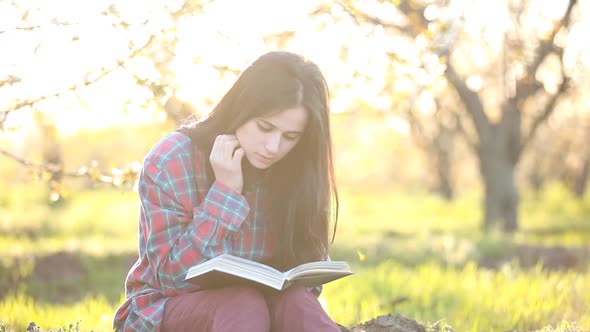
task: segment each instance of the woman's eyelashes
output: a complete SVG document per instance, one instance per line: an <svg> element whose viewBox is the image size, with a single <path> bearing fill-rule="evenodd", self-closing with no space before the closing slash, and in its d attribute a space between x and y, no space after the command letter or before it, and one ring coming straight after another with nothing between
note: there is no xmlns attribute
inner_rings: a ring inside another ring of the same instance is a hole
<svg viewBox="0 0 590 332"><path fill-rule="evenodd" d="M267 123L260 121L256 121L257 127L263 132L267 133L272 131L276 128L275 127ZM286 140L293 141L297 140L300 136L299 134L294 134L286 133L282 135Z"/></svg>
<svg viewBox="0 0 590 332"><path fill-rule="evenodd" d="M294 141L298 139L299 137L299 135L292 135L286 134L282 136L286 138L284 139L286 139L290 141Z"/></svg>
<svg viewBox="0 0 590 332"><path fill-rule="evenodd" d="M256 122L259 129L264 132L271 132L273 130L273 126L271 126L265 123L258 121Z"/></svg>

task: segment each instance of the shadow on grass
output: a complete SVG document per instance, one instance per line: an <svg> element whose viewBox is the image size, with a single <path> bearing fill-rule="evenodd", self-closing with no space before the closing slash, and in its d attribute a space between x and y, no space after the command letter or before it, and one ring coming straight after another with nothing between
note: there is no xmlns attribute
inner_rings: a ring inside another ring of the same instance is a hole
<svg viewBox="0 0 590 332"><path fill-rule="evenodd" d="M45 239L58 236L65 237L66 231L65 231L54 226L55 224L52 220L42 221L40 226L34 225L21 225L17 227L5 228L0 228L0 237L22 239L33 241ZM83 237L89 234L99 234L107 238L112 236L116 237L122 235L117 229L110 229L106 230L102 229L97 229L97 226L89 222L87 227L79 227L73 230L67 230L67 235L69 237Z"/></svg>
<svg viewBox="0 0 590 332"><path fill-rule="evenodd" d="M0 299L14 291L23 292L34 298L36 302L54 303L61 303L65 304L79 301L88 296L102 296L112 303L118 302L124 289L124 281L128 271L137 258L137 253L126 253L114 255L93 256L61 251L46 256L29 259L20 258L9 263L1 262L0 285Z"/></svg>
<svg viewBox="0 0 590 332"><path fill-rule="evenodd" d="M43 222L41 226L22 226L10 228L0 228L0 237L23 238L34 240L56 234L58 233L52 229L48 226L50 222Z"/></svg>
<svg viewBox="0 0 590 332"><path fill-rule="evenodd" d="M583 224L579 223L574 224L567 223L560 225L553 225L548 227L528 228L522 230L523 233L542 237L549 236L554 236L572 233L584 234L590 236L590 223Z"/></svg>
<svg viewBox="0 0 590 332"><path fill-rule="evenodd" d="M381 233L367 234L365 239L372 238L372 241L359 240L355 243L350 242L343 245L335 246L331 249L331 258L335 260L346 260L354 267L373 268L386 261L394 261L399 264L411 268L428 263L435 263L441 266L463 267L470 262L475 262L479 267L494 270L500 269L507 264L515 264L524 269L534 268L540 265L546 271L561 271L570 270L585 271L590 265L590 245L575 246L555 245L542 245L531 243L519 243L508 236L462 236L455 234L431 232L427 236L415 234L393 235L386 232ZM547 231L547 236L559 234L559 229L554 232ZM570 227L562 232L574 233Z"/></svg>
<svg viewBox="0 0 590 332"><path fill-rule="evenodd" d="M470 242L463 241L455 235L433 233L426 237L384 231L381 235L373 234L363 244L338 246L332 248L330 257L334 260L345 260L353 267L373 268L385 261L395 261L404 266L413 267L434 262L443 266L454 266L459 267L470 261L475 261L480 267L490 269L500 269L504 264L516 262L523 268L532 268L539 264L548 270L587 270L590 259L590 246L575 247L526 245L514 243L506 238L485 238ZM72 303L88 297L102 296L112 303L118 302L123 291L125 277L138 255L134 252L130 252L100 256L61 251L46 256L24 257L0 260L0 299L13 292L22 292L34 298L36 302L55 303ZM457 252L462 253L463 248L468 248L460 259L451 260ZM470 243L474 246L461 246L462 243ZM446 241L454 245L445 247ZM552 235L560 230L552 230ZM566 229L571 233L571 227Z"/></svg>

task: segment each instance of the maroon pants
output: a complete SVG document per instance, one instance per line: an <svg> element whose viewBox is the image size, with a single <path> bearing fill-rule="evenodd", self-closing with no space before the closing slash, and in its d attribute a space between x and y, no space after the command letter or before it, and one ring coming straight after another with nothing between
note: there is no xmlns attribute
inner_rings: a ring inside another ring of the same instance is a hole
<svg viewBox="0 0 590 332"><path fill-rule="evenodd" d="M166 305L162 325L162 331L166 332L175 331L192 331L215 332L235 331L252 332L303 332L307 331L322 332L339 332L340 330L324 311L314 294L304 287L293 287L281 292L263 293L253 288L245 287L228 287L217 289L205 290L169 298Z"/></svg>

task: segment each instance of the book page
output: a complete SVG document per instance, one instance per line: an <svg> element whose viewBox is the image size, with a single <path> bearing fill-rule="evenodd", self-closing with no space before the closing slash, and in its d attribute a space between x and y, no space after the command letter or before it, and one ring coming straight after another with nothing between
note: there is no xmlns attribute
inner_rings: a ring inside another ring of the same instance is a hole
<svg viewBox="0 0 590 332"><path fill-rule="evenodd" d="M192 267L188 270L185 279L196 284L202 283L205 284L211 284L211 275L219 276L218 272L261 283L277 289L281 289L284 283L285 277L281 272L269 266L250 260L227 254L223 254L212 259Z"/></svg>
<svg viewBox="0 0 590 332"><path fill-rule="evenodd" d="M284 273L287 279L293 279L306 276L325 275L334 275L332 274L341 275L352 274L346 262L338 261L320 261L316 262L305 263L294 268Z"/></svg>
<svg viewBox="0 0 590 332"><path fill-rule="evenodd" d="M188 270L185 280L206 287L210 285L216 286L238 284L242 282L235 279L235 277L260 283L279 290L284 289L286 283L291 284L299 284L303 286L317 286L343 277L352 274L346 262L338 261L323 261L311 262L300 265L284 273L274 268L261 263L238 257L227 254L224 254L192 267Z"/></svg>

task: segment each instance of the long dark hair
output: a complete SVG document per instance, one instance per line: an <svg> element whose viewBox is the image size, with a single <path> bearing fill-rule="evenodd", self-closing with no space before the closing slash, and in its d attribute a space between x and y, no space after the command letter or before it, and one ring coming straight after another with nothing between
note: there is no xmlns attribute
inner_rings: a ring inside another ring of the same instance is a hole
<svg viewBox="0 0 590 332"><path fill-rule="evenodd" d="M265 53L240 74L236 82L207 116L188 125L184 129L203 152L208 156L217 135L233 133L243 124L252 118L267 116L294 107L303 106L309 114L307 126L299 142L284 158L272 166L269 173L266 201L269 208L269 225L272 231L275 254L271 264L280 269L287 269L302 263L326 258L328 253L330 221L334 219L333 242L336 229L338 214L338 197L334 176L329 116L329 91L325 80L317 65L296 54L279 51Z"/></svg>

